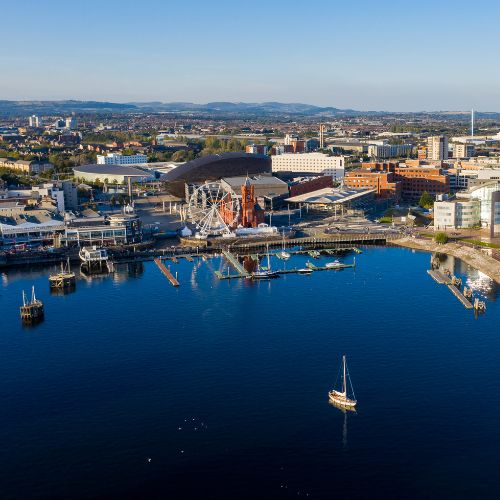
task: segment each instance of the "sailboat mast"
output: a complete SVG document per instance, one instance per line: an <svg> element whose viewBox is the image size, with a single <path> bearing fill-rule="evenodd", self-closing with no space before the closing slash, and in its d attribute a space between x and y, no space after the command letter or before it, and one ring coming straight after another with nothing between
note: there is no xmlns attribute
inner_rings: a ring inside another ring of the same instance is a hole
<svg viewBox="0 0 500 500"><path fill-rule="evenodd" d="M343 389L344 395L347 395L346 376L346 359L344 354L343 357Z"/></svg>
<svg viewBox="0 0 500 500"><path fill-rule="evenodd" d="M270 267L270 262L269 247L267 243L266 247L267 245L267 267L269 271L271 270Z"/></svg>

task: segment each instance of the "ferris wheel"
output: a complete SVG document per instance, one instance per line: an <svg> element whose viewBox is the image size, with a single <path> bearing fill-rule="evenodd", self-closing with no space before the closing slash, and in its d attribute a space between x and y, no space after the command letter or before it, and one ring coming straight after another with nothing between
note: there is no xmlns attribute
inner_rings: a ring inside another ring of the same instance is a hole
<svg viewBox="0 0 500 500"><path fill-rule="evenodd" d="M214 236L222 235L231 233L231 228L235 226L238 220L240 209L240 203L237 195L229 186L223 186L221 182L206 182L195 189L189 198L188 207L188 214L193 223L195 224L201 237Z"/></svg>

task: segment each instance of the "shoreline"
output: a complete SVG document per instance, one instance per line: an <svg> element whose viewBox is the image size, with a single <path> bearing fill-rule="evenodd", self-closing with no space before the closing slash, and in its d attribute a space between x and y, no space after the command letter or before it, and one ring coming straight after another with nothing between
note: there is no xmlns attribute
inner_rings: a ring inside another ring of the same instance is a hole
<svg viewBox="0 0 500 500"><path fill-rule="evenodd" d="M397 246L423 251L441 253L449 255L458 258L474 268L485 274L498 284L500 284L500 262L479 250L467 246L454 243L439 244L430 240L409 238L405 237L399 239L391 240L390 244Z"/></svg>

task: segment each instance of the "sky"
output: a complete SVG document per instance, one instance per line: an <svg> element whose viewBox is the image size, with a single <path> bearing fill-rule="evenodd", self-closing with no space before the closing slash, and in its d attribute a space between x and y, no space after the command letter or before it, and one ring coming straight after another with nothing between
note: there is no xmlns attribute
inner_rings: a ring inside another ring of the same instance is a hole
<svg viewBox="0 0 500 500"><path fill-rule="evenodd" d="M500 2L496 0L415 0L311 0L305 1L285 0L183 0L85 0L77 2L65 0L0 0L1 35L0 48L0 99L24 100L53 99L105 100L115 102L148 101L185 101L203 103L212 101L255 102L273 101L294 102L361 110L411 111L463 110L500 111Z"/></svg>

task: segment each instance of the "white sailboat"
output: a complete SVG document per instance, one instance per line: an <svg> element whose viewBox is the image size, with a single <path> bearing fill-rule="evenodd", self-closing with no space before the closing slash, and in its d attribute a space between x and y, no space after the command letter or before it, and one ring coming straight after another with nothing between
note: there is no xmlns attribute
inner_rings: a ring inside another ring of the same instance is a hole
<svg viewBox="0 0 500 500"><path fill-rule="evenodd" d="M333 390L329 391L329 398L332 403L340 407L340 408L354 410L357 403L347 367L346 361L346 357L344 354L342 360L343 365L342 370L342 386L341 391ZM349 397L347 391L347 378L349 378L349 383L351 390L352 394L352 398Z"/></svg>
<svg viewBox="0 0 500 500"><path fill-rule="evenodd" d="M291 254L285 250L285 240L284 233L283 231L282 244L282 250L276 254L278 258L282 259L283 260L288 260L291 256Z"/></svg>
<svg viewBox="0 0 500 500"><path fill-rule="evenodd" d="M263 270L258 262L257 266L257 270L251 274L251 278L255 280L264 279L271 279L279 277L279 272L271 270L269 250L267 245L267 268Z"/></svg>

